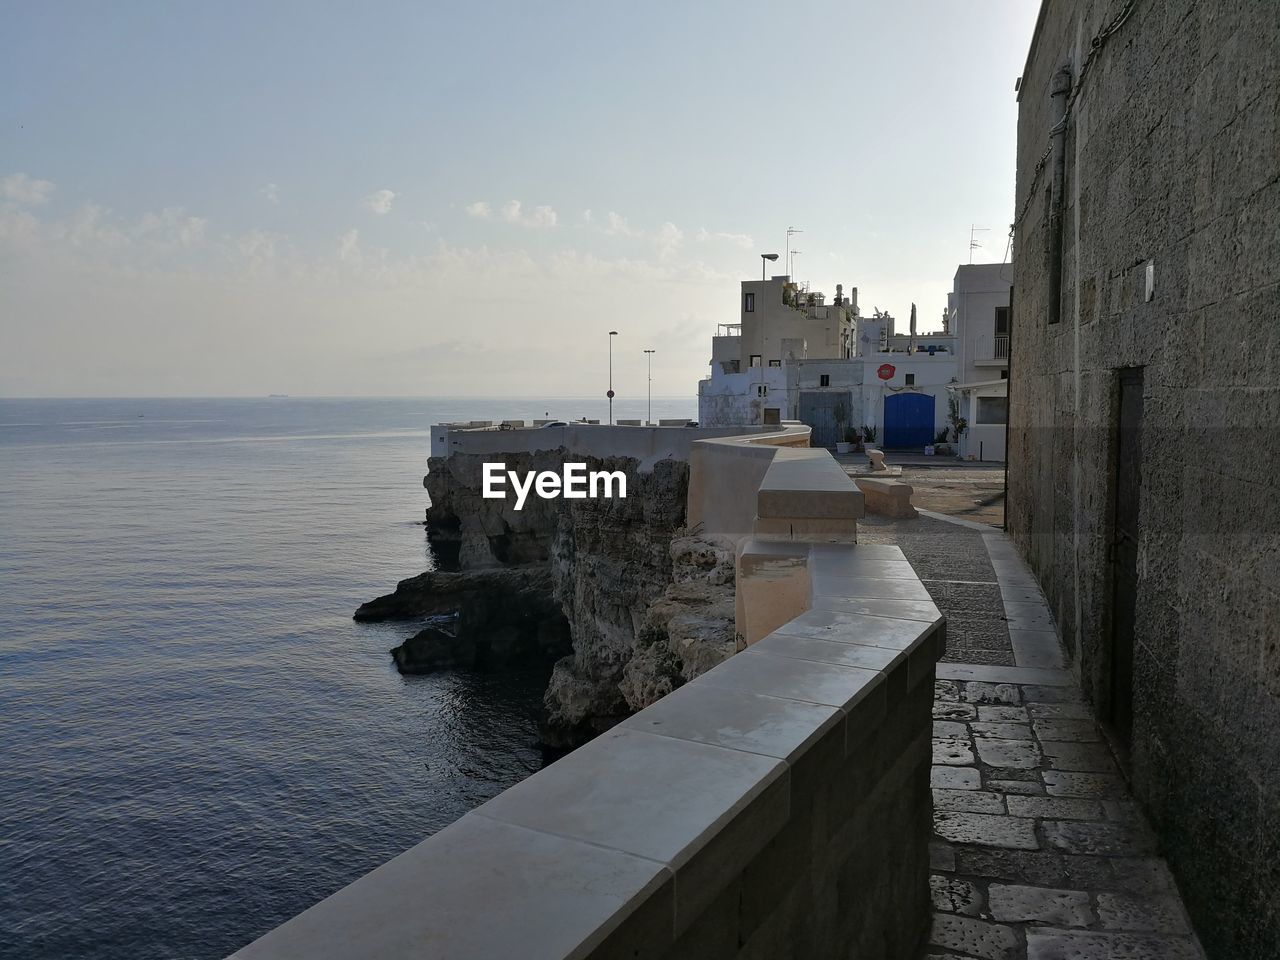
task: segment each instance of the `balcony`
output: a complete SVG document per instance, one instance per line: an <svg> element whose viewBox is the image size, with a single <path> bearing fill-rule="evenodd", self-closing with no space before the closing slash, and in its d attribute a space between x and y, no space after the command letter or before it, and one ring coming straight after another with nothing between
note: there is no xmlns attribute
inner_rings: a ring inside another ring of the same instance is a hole
<svg viewBox="0 0 1280 960"><path fill-rule="evenodd" d="M989 366L996 367L1007 365L1009 357L1010 338L1008 334L995 334L990 336L979 337L976 342L973 364L979 367Z"/></svg>

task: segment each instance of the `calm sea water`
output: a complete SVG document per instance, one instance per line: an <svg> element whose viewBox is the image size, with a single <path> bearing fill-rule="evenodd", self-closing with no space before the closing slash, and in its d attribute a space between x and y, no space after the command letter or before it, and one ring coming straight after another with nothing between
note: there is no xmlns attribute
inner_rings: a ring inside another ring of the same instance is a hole
<svg viewBox="0 0 1280 960"><path fill-rule="evenodd" d="M605 415L598 400L287 399L0 400L0 956L7 958L219 958L452 821L539 767L532 713L540 702L543 678L447 674L403 679L386 652L414 629L412 624L356 625L350 617L357 605L432 564L421 521L428 426L445 419ZM693 398L654 401L654 416L695 416ZM644 401L615 404L617 417L644 416Z"/></svg>

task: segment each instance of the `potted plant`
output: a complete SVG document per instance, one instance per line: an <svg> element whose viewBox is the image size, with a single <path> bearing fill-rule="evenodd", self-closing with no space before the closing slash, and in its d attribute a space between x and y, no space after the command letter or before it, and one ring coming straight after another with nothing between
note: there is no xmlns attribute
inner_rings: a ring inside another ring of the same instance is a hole
<svg viewBox="0 0 1280 960"><path fill-rule="evenodd" d="M843 441L838 441L836 445L837 453L842 454L847 454L854 451L860 439L855 431L851 428L846 428L843 434Z"/></svg>
<svg viewBox="0 0 1280 960"><path fill-rule="evenodd" d="M869 425L864 425L862 428L862 433L863 439L866 444L875 444L877 437L877 427Z"/></svg>
<svg viewBox="0 0 1280 960"><path fill-rule="evenodd" d="M949 435L949 431L946 427L937 432L934 444L934 455L943 456L951 455L952 451L948 441Z"/></svg>

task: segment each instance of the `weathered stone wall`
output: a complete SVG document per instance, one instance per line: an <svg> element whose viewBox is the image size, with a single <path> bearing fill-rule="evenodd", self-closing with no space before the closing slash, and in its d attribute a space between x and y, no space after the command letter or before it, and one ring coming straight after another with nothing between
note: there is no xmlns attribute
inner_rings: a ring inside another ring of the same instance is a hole
<svg viewBox="0 0 1280 960"><path fill-rule="evenodd" d="M1052 158L1038 174L1035 167L1049 146L1051 82L1065 63L1078 78L1092 39L1124 8L1123 0L1047 0L1019 91L1017 208L1033 197L1016 235L1011 381L1009 528L1040 579L1090 697L1104 706L1110 697L1111 539L1119 367L1145 367L1132 759L1133 787L1153 817L1209 956L1234 960L1280 957L1280 487L1280 21L1274 1L1141 0L1093 58L1066 128L1061 259L1051 256L1048 216ZM1061 266L1060 323L1050 323L1051 270ZM1154 260L1155 297L1145 300L1145 262Z"/></svg>
<svg viewBox="0 0 1280 960"><path fill-rule="evenodd" d="M431 458L425 482L433 503L427 513L428 535L443 565L470 572L502 567L550 569L553 595L569 623L573 653L556 662L545 697L546 715L541 732L547 746L576 746L734 653L732 546L727 541L684 535L689 464L673 457L645 466L634 457L595 458L574 453L572 460L587 463L587 470L620 470L628 477L626 498L546 500L531 494L520 511L514 509L515 498L482 499L482 463L502 461L510 471L560 471L569 454L559 449L527 453L455 453L447 458Z"/></svg>

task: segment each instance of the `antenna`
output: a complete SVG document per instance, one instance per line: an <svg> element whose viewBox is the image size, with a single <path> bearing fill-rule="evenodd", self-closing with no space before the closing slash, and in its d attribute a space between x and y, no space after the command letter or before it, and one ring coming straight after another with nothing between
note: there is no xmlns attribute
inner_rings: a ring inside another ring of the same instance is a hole
<svg viewBox="0 0 1280 960"><path fill-rule="evenodd" d="M789 226L786 232L786 261L789 273L791 272L791 266L790 241L792 235L805 231Z"/></svg>
<svg viewBox="0 0 1280 960"><path fill-rule="evenodd" d="M970 238L969 243L969 263L973 264L973 250L983 247L983 244L977 240L975 234L978 232L986 232L990 228L980 228L975 225L971 224Z"/></svg>

